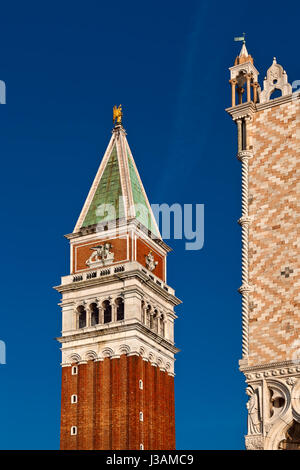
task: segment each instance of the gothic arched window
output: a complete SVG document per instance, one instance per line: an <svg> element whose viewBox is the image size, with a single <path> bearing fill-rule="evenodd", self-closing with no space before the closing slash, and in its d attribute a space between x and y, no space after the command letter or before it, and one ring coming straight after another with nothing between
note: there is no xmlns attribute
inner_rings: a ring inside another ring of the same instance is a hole
<svg viewBox="0 0 300 470"><path fill-rule="evenodd" d="M93 326L98 324L99 322L99 308L98 308L96 303L92 303L90 306L91 316L91 325Z"/></svg>
<svg viewBox="0 0 300 470"><path fill-rule="evenodd" d="M124 320L124 302L122 298L117 298L115 302L116 304L116 315L117 321Z"/></svg>
<svg viewBox="0 0 300 470"><path fill-rule="evenodd" d="M103 309L103 315L104 323L108 323L112 321L112 308L109 301L107 300L105 300L102 305Z"/></svg>
<svg viewBox="0 0 300 470"><path fill-rule="evenodd" d="M78 313L78 327L80 328L84 328L86 325L86 311L84 307L83 306L79 306L77 309Z"/></svg>

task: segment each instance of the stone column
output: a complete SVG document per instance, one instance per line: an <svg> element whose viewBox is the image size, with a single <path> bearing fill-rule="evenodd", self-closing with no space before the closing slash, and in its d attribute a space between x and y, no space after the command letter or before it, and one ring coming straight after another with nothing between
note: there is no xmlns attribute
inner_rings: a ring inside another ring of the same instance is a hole
<svg viewBox="0 0 300 470"><path fill-rule="evenodd" d="M238 154L238 158L242 164L242 216L238 221L242 228L242 286L238 289L242 296L242 357L244 358L248 356L249 350L249 302L248 293L252 290L249 284L248 251L248 241L249 227L251 220L248 214L248 161L252 156L252 152L248 150L241 150Z"/></svg>
<svg viewBox="0 0 300 470"><path fill-rule="evenodd" d="M91 311L90 306L86 305L85 304L86 318L86 327L90 327L91 325Z"/></svg>
<svg viewBox="0 0 300 470"><path fill-rule="evenodd" d="M252 84L253 90L253 99L254 103L257 103L258 95L257 97L258 86L259 86L257 82L255 82Z"/></svg>
<svg viewBox="0 0 300 470"><path fill-rule="evenodd" d="M247 91L247 102L250 102L251 100L251 74L246 74Z"/></svg>
<svg viewBox="0 0 300 470"><path fill-rule="evenodd" d="M232 101L232 107L236 106L236 87L237 81L236 79L233 79L229 80L229 82L231 85Z"/></svg>
<svg viewBox="0 0 300 470"><path fill-rule="evenodd" d="M237 125L238 135L238 151L239 153L242 149L242 121L241 119L237 119L236 121Z"/></svg>
<svg viewBox="0 0 300 470"><path fill-rule="evenodd" d="M117 320L117 307L114 300L111 300L112 317L112 322L116 322Z"/></svg>

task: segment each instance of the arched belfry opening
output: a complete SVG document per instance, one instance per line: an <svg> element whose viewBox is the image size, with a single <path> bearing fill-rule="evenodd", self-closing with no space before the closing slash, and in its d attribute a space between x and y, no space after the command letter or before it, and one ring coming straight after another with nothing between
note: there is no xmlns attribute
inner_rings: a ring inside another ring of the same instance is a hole
<svg viewBox="0 0 300 470"><path fill-rule="evenodd" d="M248 52L244 43L240 52L235 61L234 66L230 68L230 81L232 92L232 107L239 105L245 102L251 102L255 103L259 102L259 98L260 88L258 82L258 72L253 63L253 58Z"/></svg>
<svg viewBox="0 0 300 470"><path fill-rule="evenodd" d="M96 303L92 303L90 306L91 316L91 326L95 326L95 325L99 324L99 309Z"/></svg>

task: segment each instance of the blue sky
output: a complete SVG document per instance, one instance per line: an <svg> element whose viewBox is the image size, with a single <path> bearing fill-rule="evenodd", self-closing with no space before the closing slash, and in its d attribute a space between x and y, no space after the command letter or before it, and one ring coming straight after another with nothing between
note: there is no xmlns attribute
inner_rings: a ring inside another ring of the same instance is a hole
<svg viewBox="0 0 300 470"><path fill-rule="evenodd" d="M238 369L241 347L240 297L237 290L240 285L240 228L236 222L240 215L240 164L236 159L236 129L224 109L230 105L229 71L241 46L233 42L234 36L247 32L247 46L260 73L261 84L274 55L285 68L291 81L300 79L298 56L300 6L298 2L290 2L283 15L281 2L253 4L253 2L163 1L142 2L138 1L32 2L2 3L0 19L0 77L7 85L7 104L0 107L2 247L0 339L7 343L7 365L0 365L0 449L57 449L59 445L60 397L60 350L54 338L60 335L61 316L58 293L51 288L68 272L69 262L68 244L63 235L72 231L111 134L112 105L122 103L128 140L151 203L205 203L205 244L201 251L186 251L183 240L168 240L174 250L168 257L168 281L184 303L178 308L175 334L177 346L181 349L176 362L176 420L178 449L242 449L246 426L244 379Z"/></svg>

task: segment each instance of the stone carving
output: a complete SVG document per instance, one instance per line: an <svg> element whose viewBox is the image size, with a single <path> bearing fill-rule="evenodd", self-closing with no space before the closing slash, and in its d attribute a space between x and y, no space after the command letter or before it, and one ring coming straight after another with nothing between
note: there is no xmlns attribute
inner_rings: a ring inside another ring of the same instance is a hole
<svg viewBox="0 0 300 470"><path fill-rule="evenodd" d="M290 396L289 389L285 385L283 381L279 380L272 380L267 381L267 385L269 393L269 418L272 423L276 421L278 417L282 417L286 412L289 406L290 402Z"/></svg>
<svg viewBox="0 0 300 470"><path fill-rule="evenodd" d="M260 95L260 102L264 103L270 100L271 95L276 89L281 90L283 97L292 93L292 86L288 83L288 79L287 75L285 71L281 65L277 64L276 59L274 57L272 66L268 69L266 78L264 80L264 88Z"/></svg>
<svg viewBox="0 0 300 470"><path fill-rule="evenodd" d="M110 251L112 247L112 244L107 242L102 245L100 245L90 248L94 251L86 262L86 264L90 267L100 267L108 265L114 262L114 253Z"/></svg>
<svg viewBox="0 0 300 470"><path fill-rule="evenodd" d="M293 420L286 430L285 435L285 439L281 440L279 444L278 449L283 450L300 450L300 425L297 421Z"/></svg>
<svg viewBox="0 0 300 470"><path fill-rule="evenodd" d="M295 367L287 367L288 363L286 368L278 367L278 369L268 370L269 374L266 379L265 371L261 371L261 376L259 379L256 374L251 374L251 383L245 391L250 398L247 404L248 414L248 435L245 437L247 449L258 449L274 450L280 448L291 448L299 446L298 437L292 440L286 434L287 427L294 421L300 424L300 383L299 376L295 376L283 377L283 375L296 372ZM276 374L272 373L276 370ZM247 378L249 381L249 374Z"/></svg>
<svg viewBox="0 0 300 470"><path fill-rule="evenodd" d="M146 266L148 270L153 271L158 263L157 261L154 261L154 257L152 253L152 251L151 250L145 258L146 260Z"/></svg>
<svg viewBox="0 0 300 470"><path fill-rule="evenodd" d="M259 434L260 434L261 430L261 423L259 405L257 392L252 389L251 387L247 387L246 392L246 394L250 397L248 401L246 406L248 410L248 434L252 435Z"/></svg>
<svg viewBox="0 0 300 470"><path fill-rule="evenodd" d="M263 450L264 448L264 437L261 435L257 435L251 436L245 436L245 443L247 450Z"/></svg>
<svg viewBox="0 0 300 470"><path fill-rule="evenodd" d="M287 384L291 386L293 386L297 381L298 380L294 377L289 377L286 381Z"/></svg>

